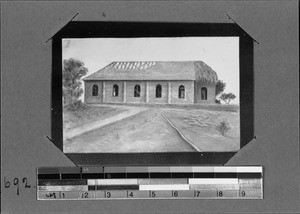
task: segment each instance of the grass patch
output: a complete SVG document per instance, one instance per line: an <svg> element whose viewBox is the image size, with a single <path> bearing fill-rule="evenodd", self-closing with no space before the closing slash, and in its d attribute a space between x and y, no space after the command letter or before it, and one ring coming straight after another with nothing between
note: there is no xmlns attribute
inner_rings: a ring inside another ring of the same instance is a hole
<svg viewBox="0 0 300 214"><path fill-rule="evenodd" d="M206 151L216 151L214 152L223 151L236 151L240 149L240 133L239 112L218 111L198 110L191 110L187 111L185 110L165 109L163 111L171 122L195 145L201 150ZM228 128L226 135L222 135L216 128L222 121L226 121Z"/></svg>
<svg viewBox="0 0 300 214"><path fill-rule="evenodd" d="M94 106L85 106L85 108L81 108L73 111L64 109L63 112L63 129L66 130L74 128L77 128L95 121L102 120L111 117L120 113L126 111L126 110L108 107Z"/></svg>
<svg viewBox="0 0 300 214"><path fill-rule="evenodd" d="M164 108L177 109L195 110L199 110L203 109L204 110L228 112L239 112L239 105L233 104L202 104L198 103L190 104L166 104L148 103L106 103L110 105L123 106L129 106L142 107L153 108L157 108L166 109Z"/></svg>

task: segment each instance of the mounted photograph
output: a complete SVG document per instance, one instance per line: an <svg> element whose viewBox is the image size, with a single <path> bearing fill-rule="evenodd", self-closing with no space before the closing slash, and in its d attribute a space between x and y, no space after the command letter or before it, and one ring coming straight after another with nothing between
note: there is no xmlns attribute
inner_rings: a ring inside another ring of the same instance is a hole
<svg viewBox="0 0 300 214"><path fill-rule="evenodd" d="M149 37L145 38L62 38L62 91L63 153L133 153L208 152L237 152L240 148L240 72L239 37Z"/></svg>

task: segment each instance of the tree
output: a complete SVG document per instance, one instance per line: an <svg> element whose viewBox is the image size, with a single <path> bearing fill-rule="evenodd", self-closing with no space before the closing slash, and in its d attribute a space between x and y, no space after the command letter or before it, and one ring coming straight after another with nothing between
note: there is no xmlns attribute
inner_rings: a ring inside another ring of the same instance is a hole
<svg viewBox="0 0 300 214"><path fill-rule="evenodd" d="M64 106L68 109L76 109L76 108L81 102L79 99L83 92L83 90L81 87L82 83L80 79L85 75L87 74L88 70L84 65L82 61L72 58L63 61L63 71L62 75L63 83L63 94Z"/></svg>
<svg viewBox="0 0 300 214"><path fill-rule="evenodd" d="M232 93L222 93L220 97L220 99L224 101L225 102L227 103L225 104L229 104L230 101L236 98L236 96Z"/></svg>
<svg viewBox="0 0 300 214"><path fill-rule="evenodd" d="M216 82L215 91L215 95L217 96L224 91L224 90L226 86L226 82L225 84L222 80L218 80L217 84Z"/></svg>

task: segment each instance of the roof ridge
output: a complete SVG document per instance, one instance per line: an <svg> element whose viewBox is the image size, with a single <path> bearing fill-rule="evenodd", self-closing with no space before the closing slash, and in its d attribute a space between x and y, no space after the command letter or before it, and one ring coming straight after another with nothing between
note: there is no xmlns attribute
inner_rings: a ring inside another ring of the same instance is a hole
<svg viewBox="0 0 300 214"><path fill-rule="evenodd" d="M160 60L138 60L130 61L132 60L124 61L121 60L117 61L113 61L109 64L119 62L197 62L201 61L202 62L201 60L168 60L164 61Z"/></svg>
<svg viewBox="0 0 300 214"><path fill-rule="evenodd" d="M103 68L88 76L82 79L85 80L125 80L138 80L142 79L147 80L192 80L197 81L201 80L214 82L217 80L217 76L216 72L211 69L207 64L200 60L196 61L114 61L109 64Z"/></svg>

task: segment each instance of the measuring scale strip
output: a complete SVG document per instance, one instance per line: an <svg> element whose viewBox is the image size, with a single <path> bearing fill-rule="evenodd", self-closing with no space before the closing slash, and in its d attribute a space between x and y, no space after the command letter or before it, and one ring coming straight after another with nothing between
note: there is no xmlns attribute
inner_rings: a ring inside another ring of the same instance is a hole
<svg viewBox="0 0 300 214"><path fill-rule="evenodd" d="M216 198L220 199L233 198L243 199L244 198L254 199L258 199L262 198L262 192L258 189L256 190L162 190L149 191L143 190L137 190L123 191L113 190L91 191L70 191L66 192L62 191L55 191L51 192L45 191L38 191L38 200L56 200L66 199L64 200L73 199L79 200L90 199L107 199L111 198L122 199L127 199L134 198L139 199L163 198L167 199L184 198L191 198L189 199L198 198Z"/></svg>

